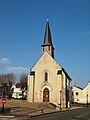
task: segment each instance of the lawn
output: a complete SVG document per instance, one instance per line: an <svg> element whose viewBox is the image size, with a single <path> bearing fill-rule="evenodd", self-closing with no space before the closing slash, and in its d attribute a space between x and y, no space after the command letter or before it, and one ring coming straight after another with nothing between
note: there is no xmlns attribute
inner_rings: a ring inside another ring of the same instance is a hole
<svg viewBox="0 0 90 120"><path fill-rule="evenodd" d="M39 103L37 102L33 103L27 101L27 100L13 99L9 99L11 100L7 100L5 106L6 107L17 107L28 108L35 109L48 108L54 108L48 103ZM0 103L0 108L2 105L2 103Z"/></svg>

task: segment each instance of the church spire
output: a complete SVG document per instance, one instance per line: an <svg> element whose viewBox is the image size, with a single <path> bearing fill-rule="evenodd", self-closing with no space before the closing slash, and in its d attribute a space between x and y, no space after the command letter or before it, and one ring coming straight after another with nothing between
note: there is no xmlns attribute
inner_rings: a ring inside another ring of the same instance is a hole
<svg viewBox="0 0 90 120"><path fill-rule="evenodd" d="M47 18L46 27L44 39L43 45L52 45L52 41L50 29L49 22L49 20Z"/></svg>
<svg viewBox="0 0 90 120"><path fill-rule="evenodd" d="M46 25L45 33L43 45L41 46L42 48L42 52L43 52L47 51L54 59L54 48L52 43L51 32L50 31L49 20L47 18Z"/></svg>

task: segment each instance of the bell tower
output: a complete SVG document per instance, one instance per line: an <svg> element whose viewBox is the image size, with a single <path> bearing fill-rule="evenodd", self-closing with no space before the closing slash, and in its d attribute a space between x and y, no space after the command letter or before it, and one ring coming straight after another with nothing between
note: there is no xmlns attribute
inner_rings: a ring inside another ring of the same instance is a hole
<svg viewBox="0 0 90 120"><path fill-rule="evenodd" d="M43 45L41 45L42 49L42 55L46 50L54 59L54 48L52 43L51 32L50 31L49 20L47 18L46 25L45 33Z"/></svg>

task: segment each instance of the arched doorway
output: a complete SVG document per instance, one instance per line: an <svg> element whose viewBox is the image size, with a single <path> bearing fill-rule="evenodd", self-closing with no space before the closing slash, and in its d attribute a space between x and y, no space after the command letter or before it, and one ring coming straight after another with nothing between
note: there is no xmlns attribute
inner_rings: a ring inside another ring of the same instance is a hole
<svg viewBox="0 0 90 120"><path fill-rule="evenodd" d="M43 91L43 102L49 102L49 89L47 88L46 87Z"/></svg>

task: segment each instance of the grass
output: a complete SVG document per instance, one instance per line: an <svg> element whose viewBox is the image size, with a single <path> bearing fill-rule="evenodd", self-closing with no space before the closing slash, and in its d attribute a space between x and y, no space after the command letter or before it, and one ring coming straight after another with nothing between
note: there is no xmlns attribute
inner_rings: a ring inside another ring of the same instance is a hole
<svg viewBox="0 0 90 120"><path fill-rule="evenodd" d="M31 103L27 102L27 100L23 100L15 99L9 99L11 100L7 100L6 105L7 106L29 106L27 105Z"/></svg>
<svg viewBox="0 0 90 120"><path fill-rule="evenodd" d="M46 108L50 108L54 109L53 106L52 106L48 103L41 103L37 102L33 103L29 102L26 100L14 99L10 99L9 101L8 99L5 105L7 107L20 107L25 108L36 109L40 109L44 108L42 109ZM1 104L0 106L1 108Z"/></svg>

